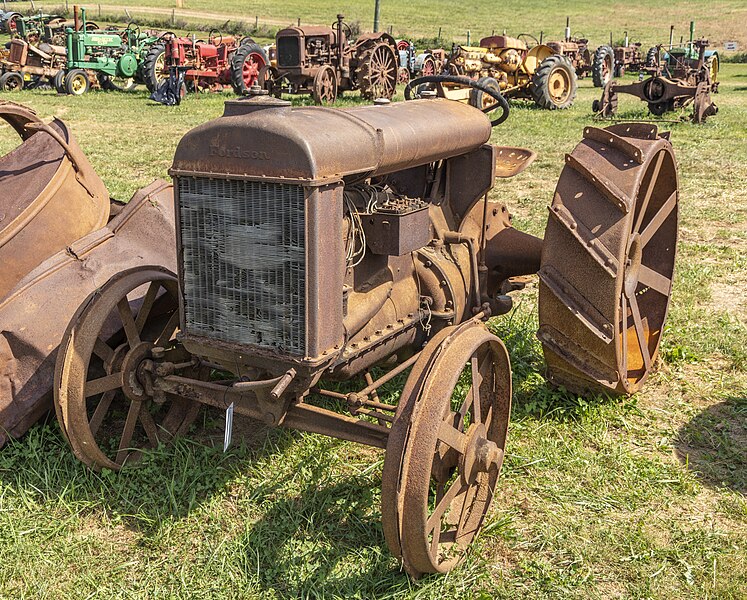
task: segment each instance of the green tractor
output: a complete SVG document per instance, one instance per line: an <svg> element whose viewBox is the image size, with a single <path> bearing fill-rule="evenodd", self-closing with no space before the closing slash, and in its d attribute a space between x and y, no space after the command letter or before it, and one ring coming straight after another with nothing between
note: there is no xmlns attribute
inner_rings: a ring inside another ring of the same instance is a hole
<svg viewBox="0 0 747 600"><path fill-rule="evenodd" d="M674 46L674 26L670 26L670 37L667 51L662 50L656 46L649 49L646 59L646 66L651 67L656 66L658 60L666 70L672 70L686 66L695 67L699 59L700 49L698 43L694 38L695 22L690 21L689 41L685 43L680 40L680 46ZM704 65L710 73L710 78L713 85L713 92L717 93L719 64L719 56L717 50L705 50L703 59Z"/></svg>
<svg viewBox="0 0 747 600"><path fill-rule="evenodd" d="M141 45L149 36L143 36L136 25L130 24L123 30L90 31L87 25L85 8L75 12L75 29L67 28L66 33L67 65L65 70L55 77L54 84L58 92L74 95L84 95L91 87L107 90L131 90L138 84L140 61L140 57L143 51Z"/></svg>

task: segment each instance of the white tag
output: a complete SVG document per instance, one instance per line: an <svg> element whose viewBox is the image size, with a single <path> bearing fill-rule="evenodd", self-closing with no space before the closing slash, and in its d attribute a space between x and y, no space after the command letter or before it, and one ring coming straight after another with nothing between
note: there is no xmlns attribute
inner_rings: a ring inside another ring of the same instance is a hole
<svg viewBox="0 0 747 600"><path fill-rule="evenodd" d="M234 407L234 403L231 403L226 412L226 418L224 438L224 452L226 452L231 442L233 421Z"/></svg>

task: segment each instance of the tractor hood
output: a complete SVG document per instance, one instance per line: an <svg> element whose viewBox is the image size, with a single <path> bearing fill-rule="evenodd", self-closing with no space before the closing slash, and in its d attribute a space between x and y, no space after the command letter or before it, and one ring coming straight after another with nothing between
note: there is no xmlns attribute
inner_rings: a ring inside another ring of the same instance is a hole
<svg viewBox="0 0 747 600"><path fill-rule="evenodd" d="M439 98L361 107L344 110L320 107L291 107L289 102L261 96L256 98L227 101L224 116L199 126L186 134L177 146L171 176L187 175L252 178L321 185L352 175L380 175L464 154L487 142L492 130L486 114L468 105Z"/></svg>

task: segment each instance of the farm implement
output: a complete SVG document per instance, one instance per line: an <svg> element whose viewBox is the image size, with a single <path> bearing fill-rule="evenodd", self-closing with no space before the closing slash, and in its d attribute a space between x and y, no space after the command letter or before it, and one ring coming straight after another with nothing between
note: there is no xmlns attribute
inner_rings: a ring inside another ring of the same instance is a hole
<svg viewBox="0 0 747 600"><path fill-rule="evenodd" d="M662 45L656 46L649 54L649 62L654 64L644 67L640 72L640 81L630 84L621 84L613 80L605 85L601 99L593 101L592 110L602 118L614 117L618 110L618 94L629 94L646 102L651 113L657 116L692 105L693 109L691 120L696 123L702 123L710 116L717 114L718 110L710 95L718 91L718 53L707 51L708 40L702 39L694 40L694 23L690 23L690 40L685 46L678 48L672 47L670 33L670 49L664 52Z"/></svg>

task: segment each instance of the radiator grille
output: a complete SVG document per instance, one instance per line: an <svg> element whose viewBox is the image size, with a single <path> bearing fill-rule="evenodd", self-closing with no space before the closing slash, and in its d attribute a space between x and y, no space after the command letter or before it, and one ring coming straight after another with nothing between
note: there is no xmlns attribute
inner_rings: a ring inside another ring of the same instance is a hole
<svg viewBox="0 0 747 600"><path fill-rule="evenodd" d="M178 182L181 238L182 242L186 328L189 333L236 343L254 345L303 356L305 349L305 206L303 186L295 185L188 177L179 177Z"/></svg>

